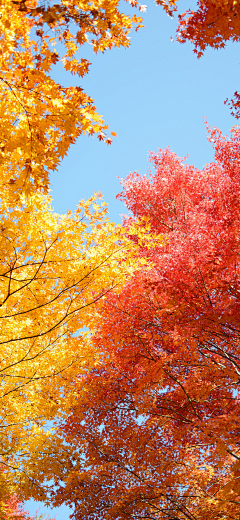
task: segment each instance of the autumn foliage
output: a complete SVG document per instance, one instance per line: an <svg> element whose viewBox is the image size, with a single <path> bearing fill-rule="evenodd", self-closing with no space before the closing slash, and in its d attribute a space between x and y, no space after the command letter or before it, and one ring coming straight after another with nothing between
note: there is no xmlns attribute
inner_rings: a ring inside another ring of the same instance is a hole
<svg viewBox="0 0 240 520"><path fill-rule="evenodd" d="M240 41L239 14L239 4L238 0L218 0L214 1L208 0L198 0L195 9L190 8L183 13L178 15L179 24L178 27L178 41L182 42L191 41L194 45L194 51L198 57L202 56L207 47L211 47L215 49L219 49L224 47L228 41ZM156 0L157 4L162 6L166 12L172 16L181 9L181 1L178 8L178 0Z"/></svg>
<svg viewBox="0 0 240 520"><path fill-rule="evenodd" d="M194 46L194 51L199 59L208 47L215 49L219 49L224 48L229 41L236 42L240 42L240 21L239 0L219 0L215 1L209 0L198 0L196 8L194 10L190 8L182 14L178 14L178 20L177 39L181 44L190 41ZM240 94L236 91L232 100L225 99L225 103L230 107L232 115L238 119L240 116ZM156 0L157 4L163 6L164 10L172 16L174 13L179 11L177 0Z"/></svg>
<svg viewBox="0 0 240 520"><path fill-rule="evenodd" d="M131 213L120 227L108 221L106 204L96 192L88 201L81 200L75 212L61 215L54 212L49 194L49 177L81 134L86 133L111 144L107 125L98 113L93 101L80 86L65 86L53 80L52 67L61 64L66 71L81 77L88 73L90 62L78 56L85 43L90 43L95 53L116 47L129 47L130 29L142 27L142 19L134 13L132 17L123 13L117 0L58 0L0 0L0 166L0 400L0 520L32 520L21 504L30 497L54 505L66 503L74 507L73 517L80 520L142 518L178 520L235 519L239 516L240 475L239 416L239 303L240 131L236 127L228 140L216 129L208 132L215 151L215 160L201 171L186 164L168 149L149 155L155 172L143 177L136 172L123 181L122 199ZM239 40L238 3L201 2L195 12L189 12L179 17L179 41L191 40L199 57L207 46L222 48L227 40ZM176 10L176 2L157 0L170 15ZM232 106L238 117L240 95L236 93ZM143 11L145 7L132 0L130 5Z"/></svg>
<svg viewBox="0 0 240 520"><path fill-rule="evenodd" d="M223 48L228 40L236 41L240 41L239 14L239 5L237 0L211 2L207 0L203 2L198 2L198 8L196 11L190 10L186 11L183 15L179 15L179 41L182 42L189 40L195 45L195 51L199 57L203 54L204 50L209 46L216 49Z"/></svg>
<svg viewBox="0 0 240 520"><path fill-rule="evenodd" d="M194 51L199 59L208 47L215 49L219 49L224 48L229 41L236 42L240 42L240 21L239 0L198 0L194 9L190 8L180 14L181 6L181 1L178 6L178 0L156 0L156 5L161 5L168 15L172 17L177 14L178 18L177 39L181 44L190 41L194 46ZM224 103L230 107L232 115L239 119L240 115L240 93L236 91L232 100L226 99Z"/></svg>
<svg viewBox="0 0 240 520"><path fill-rule="evenodd" d="M239 515L240 472L239 419L239 388L240 374L239 343L240 315L239 260L240 246L239 229L240 207L240 130L234 128L229 139L223 137L217 129L209 130L209 138L215 150L215 160L200 170L186 164L168 149L149 155L154 172L142 177L139 173L132 173L123 183L123 191L120 196L133 215L125 219L126 233L131 234L128 225L140 217L149 221L151 233L161 236L161 243L152 247L142 242L140 255L148 259L152 267L136 273L121 291L109 293L100 304L99 316L93 317L91 324L93 335L92 341L100 357L98 365L75 382L80 401L74 405L67 421L62 425L66 442L76 446L72 462L72 471L58 482L58 491L53 491L55 504L66 502L75 505L74 519L119 519L132 518L210 520L224 518L235 520Z"/></svg>
<svg viewBox="0 0 240 520"><path fill-rule="evenodd" d="M236 0L211 2L213 1L198 2L198 8L196 11L188 10L183 15L179 15L178 40L182 43L190 40L194 45L194 51L198 57L202 56L206 48L210 46L215 49L224 48L228 41L240 42L240 23L239 2ZM232 100L228 101L228 99L224 102L230 106L232 115L238 119L240 116L240 94L236 91Z"/></svg>

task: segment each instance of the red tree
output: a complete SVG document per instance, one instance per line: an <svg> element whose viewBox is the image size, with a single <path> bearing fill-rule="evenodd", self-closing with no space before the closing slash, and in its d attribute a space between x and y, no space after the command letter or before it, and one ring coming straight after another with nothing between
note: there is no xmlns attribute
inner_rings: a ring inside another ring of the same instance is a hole
<svg viewBox="0 0 240 520"><path fill-rule="evenodd" d="M137 273L121 292L110 293L100 305L100 319L91 325L95 332L92 340L95 348L102 359L97 368L76 384L79 395L79 406L74 409L63 429L67 441L76 446L71 472L53 493L56 505L64 502L75 503L75 519L124 519L128 518L208 520L228 518L235 520L239 517L240 469L239 415L240 351L240 311L239 263L240 245L239 227L240 215L240 129L233 129L229 139L224 138L216 128L208 134L215 150L215 160L201 171L185 163L168 149L149 155L155 172L143 177L138 173L131 174L123 183L123 191L120 196L133 216L125 219L126 231L131 220L142 217L149 219L151 231L164 236L163 246L149 248L142 246L142 255L149 259L151 267Z"/></svg>

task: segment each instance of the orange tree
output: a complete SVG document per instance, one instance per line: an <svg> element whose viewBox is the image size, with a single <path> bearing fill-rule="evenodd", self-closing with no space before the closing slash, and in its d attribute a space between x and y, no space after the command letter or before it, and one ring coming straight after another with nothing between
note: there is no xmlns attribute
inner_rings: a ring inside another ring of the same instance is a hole
<svg viewBox="0 0 240 520"><path fill-rule="evenodd" d="M155 172L148 177L134 172L123 183L122 197L133 216L125 221L126 231L130 235L129 223L140 217L148 220L151 232L157 234L163 243L153 248L142 240L140 254L151 262L151 269L137 272L119 293L112 292L100 304L100 319L95 316L89 324L93 331L92 342L103 360L86 375L80 375L75 384L80 400L72 406L71 414L62 427L66 442L75 447L72 460L72 470L61 475L54 483L59 487L51 490L55 505L64 503L75 504L74 519L110 519L123 520L127 518L183 520L213 520L224 518L235 520L239 515L240 469L239 421L240 343L239 297L240 291L239 277L240 159L240 130L233 129L230 139L225 139L216 128L209 133L215 149L215 160L201 171L187 165L168 149L149 155Z"/></svg>
<svg viewBox="0 0 240 520"><path fill-rule="evenodd" d="M56 170L61 160L66 154L70 146L81 133L96 134L101 139L111 142L111 137L106 138L105 132L107 128L102 116L98 115L93 101L79 86L66 88L52 79L50 70L59 60L66 70L81 77L88 72L89 64L87 60L78 57L80 46L89 41L95 52L102 52L115 46L129 47L129 32L133 25L138 28L141 24L141 19L134 14L132 18L120 11L118 0L111 0L84 2L77 0L62 0L58 2L30 0L5 0L0 2L0 109L1 123L0 138L1 192L5 199L9 197L16 201L19 192L29 193L33 189L46 191L49 183L49 172Z"/></svg>

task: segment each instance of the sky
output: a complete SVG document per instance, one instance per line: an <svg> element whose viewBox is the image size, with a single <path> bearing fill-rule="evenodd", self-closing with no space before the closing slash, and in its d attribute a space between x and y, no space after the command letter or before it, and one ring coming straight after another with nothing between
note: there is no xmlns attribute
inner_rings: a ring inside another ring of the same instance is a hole
<svg viewBox="0 0 240 520"><path fill-rule="evenodd" d="M128 213L123 204L115 196L122 190L118 178L124 178L132 171L139 171L145 175L150 165L147 159L148 151L156 151L168 147L182 158L188 155L187 161L199 168L213 160L213 152L211 144L207 141L206 130L203 118L207 118L208 124L217 127L226 135L231 127L238 122L230 115L230 109L223 103L226 98L231 99L235 91L240 89L240 67L237 43L231 43L219 51L208 49L202 58L197 59L191 44L178 44L175 36L177 19L172 19L164 13L162 8L151 1L147 7L147 12L143 14L145 27L131 34L131 49L114 49L100 55L93 55L90 44L81 49L80 57L89 59L92 64L88 75L81 79L69 76L57 65L52 76L66 86L73 84L81 86L94 100L99 113L103 115L110 131L116 132L112 145L108 146L94 137L81 136L78 141L71 149L58 170L50 177L54 210L60 213L75 209L79 199L88 198L96 191L100 191L109 206L109 218L115 222L121 222L121 214ZM66 508L50 510L41 506L39 512L45 512L53 516L57 513L57 520L68 520L70 511ZM179 0L179 13L194 6L193 2ZM39 504L30 501L26 504L32 515L38 509ZM122 6L125 12L131 13L131 7L123 1Z"/></svg>
<svg viewBox="0 0 240 520"><path fill-rule="evenodd" d="M236 44L229 44L225 49L218 51L209 49L201 59L197 59L191 44L180 44L175 40L176 20L166 15L162 8L151 1L144 17L145 28L131 34L131 49L114 49L103 54L93 55L90 45L84 47L80 56L89 59L92 64L88 75L80 80L63 74L61 66L57 66L54 72L54 77L67 85L74 82L82 87L94 100L99 113L103 115L110 131L118 133L111 146L106 145L95 137L81 136L62 163L59 171L53 174L51 180L55 211L62 213L75 208L80 198L88 198L96 191L100 191L109 206L110 218L115 222L120 220L119 214L125 211L123 205L114 198L121 188L117 177L126 177L130 171L139 170L143 175L149 167L147 156L149 150L154 151L168 146L181 157L189 156L189 161L199 168L213 159L212 147L207 141L203 118L207 117L210 125L219 127L225 135L236 122L223 100L230 98L239 86L240 70ZM190 3L180 1L182 13ZM124 1L124 8L132 9Z"/></svg>

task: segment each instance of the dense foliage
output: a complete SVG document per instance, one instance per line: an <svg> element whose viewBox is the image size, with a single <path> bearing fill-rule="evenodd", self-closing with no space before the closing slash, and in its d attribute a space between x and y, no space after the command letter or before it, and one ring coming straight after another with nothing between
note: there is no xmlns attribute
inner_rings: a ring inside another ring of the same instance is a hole
<svg viewBox="0 0 240 520"><path fill-rule="evenodd" d="M67 71L80 77L88 73L90 63L78 55L79 49L88 41L97 53L119 46L128 47L130 29L142 27L142 18L122 13L118 0L41 0L0 0L0 114L1 118L0 141L0 400L0 520L32 520L21 504L30 497L55 505L66 503L74 507L73 517L80 520L141 518L179 520L234 519L238 518L240 485L239 406L239 302L240 132L236 127L228 140L216 128L208 133L215 150L215 160L201 171L186 164L168 149L149 155L155 172L146 177L134 172L124 182L121 197L132 214L120 227L107 220L105 204L97 193L87 201L81 200L75 213L59 215L53 211L49 195L49 174L57 168L70 147L83 132L111 144L107 125L97 112L92 99L78 86L65 87L52 79L51 70L58 62ZM199 57L207 47L220 48L229 40L239 41L239 1L229 2L200 2L196 10L179 16L178 40L191 40ZM177 10L176 0L156 0L171 15ZM237 92L231 106L239 117L240 96ZM144 12L147 7L130 0L132 6Z"/></svg>

